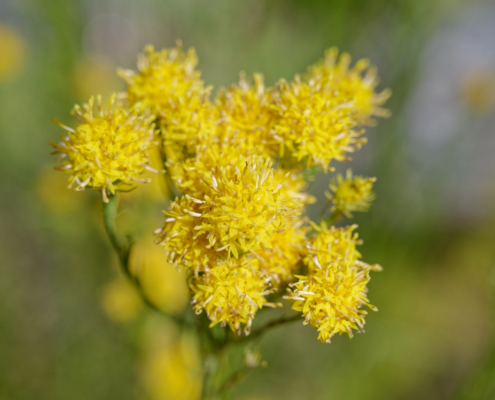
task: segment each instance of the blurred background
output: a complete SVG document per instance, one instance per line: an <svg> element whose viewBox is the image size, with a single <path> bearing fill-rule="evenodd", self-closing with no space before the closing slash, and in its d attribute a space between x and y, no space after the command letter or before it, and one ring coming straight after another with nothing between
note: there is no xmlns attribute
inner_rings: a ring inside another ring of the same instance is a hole
<svg viewBox="0 0 495 400"><path fill-rule="evenodd" d="M200 369L195 339L181 333L168 321L146 310L121 275L102 227L100 196L90 190L83 193L66 190L67 175L52 171L56 163L47 142L57 141L64 132L50 121L52 117L71 125L70 108L97 93L106 96L125 87L115 74L116 67L135 68L135 57L148 42L158 48L174 45L177 39L197 49L204 81L217 87L235 82L240 71L264 73L268 84L295 76L323 56L324 49L335 45L357 58L366 57L379 67L380 88L391 87L393 95L386 105L394 115L368 132L369 142L342 171L351 166L356 174L376 176L376 200L370 212L353 218L365 243L361 248L365 262L382 264L384 272L372 275L369 298L381 311L368 315L365 335L335 338L329 346L319 343L315 329L296 324L271 331L259 344L268 368L254 371L231 395L236 400L316 399L376 400L401 399L495 399L495 3L491 1L459 0L76 0L0 0L0 400L162 400L197 399ZM119 221L122 231L131 231L139 238L132 262L142 267L150 297L170 312L180 312L188 303L182 278L175 270L163 268L163 254L152 249L150 232L162 224L163 197L158 182L126 196ZM331 175L322 175L310 188L321 200L309 213L316 216Z"/></svg>

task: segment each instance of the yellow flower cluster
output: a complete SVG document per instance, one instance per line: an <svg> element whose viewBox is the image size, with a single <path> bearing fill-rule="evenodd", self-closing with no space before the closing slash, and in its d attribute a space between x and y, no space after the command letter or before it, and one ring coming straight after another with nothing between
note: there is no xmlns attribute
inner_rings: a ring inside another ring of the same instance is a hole
<svg viewBox="0 0 495 400"><path fill-rule="evenodd" d="M211 327L222 322L222 326L229 325L234 332L241 333L241 323L246 324L245 333L249 334L253 318L257 310L272 303L267 303L265 296L270 286L269 279L265 277L245 259L241 261L233 259L224 259L212 267L194 275L191 280L191 288L194 294L192 303L195 310L198 314L205 310L211 322Z"/></svg>
<svg viewBox="0 0 495 400"><path fill-rule="evenodd" d="M379 94L373 93L377 83L375 69L369 69L363 78L362 74L368 66L368 60L360 60L354 68L349 69L350 58L348 54L344 54L337 60L337 49L331 49L327 53L324 61L311 67L306 80L296 76L293 82L280 81L274 94L273 106L276 110L277 116L274 126L276 136L281 142L281 154L287 157L285 149L289 151L289 159L306 160L308 166L315 164L327 170L332 160L345 161L349 159L347 154L358 150L367 140L361 136L364 130L358 128L363 125L372 124L371 115L386 116L388 112L379 107L391 95L387 90Z"/></svg>
<svg viewBox="0 0 495 400"><path fill-rule="evenodd" d="M352 219L352 212L359 212L368 211L375 196L372 190L373 183L376 181L376 178L366 178L359 176L353 177L352 170L347 170L345 178L340 174L337 174L335 178L333 178L330 184L330 189L332 190L333 194L326 192L325 195L333 204L331 212L337 215L343 214Z"/></svg>
<svg viewBox="0 0 495 400"><path fill-rule="evenodd" d="M228 325L235 333L249 333L256 312L263 307L282 306L270 300L287 289L294 306L320 333L320 340L326 342L335 334L363 328L365 312L359 308L368 302L366 290L370 270L379 268L361 262L355 226L339 228L310 224L304 215L304 207L316 199L306 192L307 183L317 170L330 170L331 160L348 161L350 153L358 149L365 143L363 126L373 124L372 116L387 116L387 111L381 108L390 92L376 93L376 71L363 59L350 68L350 56L332 49L302 77L297 75L291 82L281 80L272 87L266 87L261 73L248 78L242 73L237 84L219 90L210 100L211 87L205 86L197 69L197 58L194 50L184 51L180 43L176 47L157 52L149 45L138 58L137 71L120 70L119 74L129 85L122 97L127 99L129 110L121 108L93 115L92 99L84 112L76 106L74 114L82 123L76 130L69 129L69 135L57 148L57 153L68 157L61 168L71 174L71 184L76 183L81 189L88 185L113 193L136 181L144 169L150 169L148 149L157 142L172 186L169 190L180 192L165 212L165 224L155 231L156 241L165 251L166 263L185 270L196 314L205 311L212 324ZM353 211L366 211L372 198L372 178L353 177L350 171L344 180L339 174L331 183L333 211L350 217Z"/></svg>
<svg viewBox="0 0 495 400"><path fill-rule="evenodd" d="M209 96L211 88L205 87L196 68L198 61L195 51L191 48L186 54L182 50L181 42L174 48L155 52L153 46L147 46L144 53L138 56L138 72L122 69L117 72L128 83L127 97L131 105L140 109L147 109L159 118L161 130L164 140L163 144L169 148L168 153L172 159L183 159L182 153L194 153L198 139L206 140L213 124L213 118Z"/></svg>
<svg viewBox="0 0 495 400"><path fill-rule="evenodd" d="M352 337L352 329L357 329L363 333L364 317L368 313L360 308L365 304L371 309L376 311L376 307L369 304L366 286L370 279L369 272L382 270L380 266L367 264L359 260L361 256L354 246L360 243L357 239L357 234L353 233L355 225L345 228L326 227L324 223L318 228L318 234L309 239L307 246L307 254L304 261L308 268L308 275L304 276L297 275L298 282L291 285L293 289L288 289L289 295L285 297L294 300L293 309L301 312L305 318L304 324L309 324L318 329L320 341L329 343L333 335L347 333Z"/></svg>
<svg viewBox="0 0 495 400"><path fill-rule="evenodd" d="M76 190L83 190L86 186L101 190L104 201L108 201L106 188L113 194L117 190L130 189L135 182L148 182L138 177L147 169L159 172L150 167L150 148L156 145L156 136L152 116L138 113L134 110L128 111L122 108L113 109L115 94L110 99L109 111L103 111L101 105L101 98L97 99L98 113L94 115L94 97L90 98L89 102L83 106L84 110L77 104L71 113L80 123L75 130L56 121L54 121L68 132L59 144L49 143L56 149L52 154L58 154L63 165L56 169L70 174L69 188L76 184Z"/></svg>

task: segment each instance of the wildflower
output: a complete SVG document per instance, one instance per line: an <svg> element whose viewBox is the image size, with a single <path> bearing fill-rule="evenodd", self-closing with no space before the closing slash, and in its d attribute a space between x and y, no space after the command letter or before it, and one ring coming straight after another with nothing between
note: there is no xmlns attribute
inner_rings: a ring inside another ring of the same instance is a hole
<svg viewBox="0 0 495 400"><path fill-rule="evenodd" d="M262 270L265 274L271 277L272 285L275 289L280 288L282 284L294 281L294 275L299 268L305 252L306 236L308 229L305 225L305 220L300 218L290 220L285 231L275 233L271 240L271 247L255 252L251 253L255 256L251 263L256 263L258 269Z"/></svg>
<svg viewBox="0 0 495 400"><path fill-rule="evenodd" d="M339 90L338 95L344 100L353 104L348 104L357 120L360 124L369 125L373 125L372 116L387 117L390 115L389 111L381 107L391 95L390 89L386 89L379 93L374 93L379 82L377 76L377 72L375 67L370 67L368 59L360 59L353 68L349 68L352 59L348 53L342 53L339 58L337 47L332 47L325 52L325 56L323 60L309 68L308 80L329 90Z"/></svg>
<svg viewBox="0 0 495 400"><path fill-rule="evenodd" d="M226 255L238 258L248 252L271 246L270 241L275 232L286 229L288 219L298 216L302 204L296 199L283 197L281 190L283 183L275 178L271 161L254 155L245 159L241 156L232 164L224 166L218 165L209 171L198 171L199 177L194 197L188 194L172 203L170 211L166 211L166 221L158 240L165 248L170 258L170 262L176 265L180 262L192 268L212 262L216 258Z"/></svg>
<svg viewBox="0 0 495 400"><path fill-rule="evenodd" d="M172 265L168 264L163 250L154 245L150 242L142 240L133 246L130 261L130 270L139 282L145 297L157 307L169 313L176 314L180 313L188 303L188 288L186 282L186 277L184 273L179 273Z"/></svg>
<svg viewBox="0 0 495 400"><path fill-rule="evenodd" d="M102 191L103 199L107 202L106 188L113 194L118 190L127 189L136 182L148 182L138 177L147 169L151 171L149 149L156 145L154 127L152 123L153 117L140 115L134 111L128 111L121 108L112 109L116 95L112 95L108 111L101 111L101 99L97 99L98 111L97 115L93 114L94 97L90 98L89 103L84 105L84 112L78 104L73 108L72 115L81 122L75 130L54 121L69 133L59 144L49 143L57 149L52 154L59 154L59 159L65 159L57 169L69 174L69 188L76 184L76 190L83 190L88 186Z"/></svg>
<svg viewBox="0 0 495 400"><path fill-rule="evenodd" d="M379 266L371 266L358 260L354 265L348 260L332 264L325 268L320 269L307 276L296 276L299 280L294 286L294 288L287 297L295 301L292 307L295 310L300 311L305 319L304 324L309 324L318 329L319 334L318 338L321 342L329 343L333 335L347 333L351 337L353 336L352 329L364 332L365 317L368 313L360 308L365 304L372 310L377 311L376 307L368 303L366 284L370 281L369 271L380 271Z"/></svg>
<svg viewBox="0 0 495 400"><path fill-rule="evenodd" d="M327 170L332 160L345 161L349 159L348 154L360 149L367 139L360 137L364 132L359 126L372 124L371 115L386 116L387 112L379 107L389 97L389 91L378 94L373 93L377 83L375 69L369 69L363 79L361 74L367 68L367 61L360 60L355 67L349 70L348 67L350 60L348 55L341 56L339 62L335 64L336 50L330 50L324 62L312 66L307 80L303 80L297 75L292 83L281 80L273 94L273 110L277 115L274 125L275 136L280 142L281 155L288 165L294 165L306 159L308 167L315 164Z"/></svg>
<svg viewBox="0 0 495 400"><path fill-rule="evenodd" d="M312 223L313 227L317 232L317 234L308 239L305 262L310 272L326 268L330 265L346 260L353 264L362 257L355 246L363 243L358 238L358 234L353 231L357 228L357 225L348 226L344 228L337 228L333 226L327 227L324 222L319 226Z"/></svg>
<svg viewBox="0 0 495 400"><path fill-rule="evenodd" d="M199 399L201 394L202 373L200 356L195 337L182 331L180 335L174 331L173 326L168 325L161 320L147 319L141 343L143 358L140 368L140 377L147 396L150 400L162 400L166 399L183 400Z"/></svg>
<svg viewBox="0 0 495 400"><path fill-rule="evenodd" d="M294 289L288 289L289 295L284 297L294 300L293 309L302 312L305 322L318 329L320 341L328 343L333 335L337 333L347 333L352 337L352 329L358 329L363 332L364 318L367 312L359 308L366 304L371 310L376 310L375 306L370 305L367 296L367 284L370 279L369 272L382 270L380 266L366 264L360 260L361 255L355 248L357 242L357 234L353 234L354 226L343 228L327 227L323 223L318 229L319 233L310 239L307 248L307 254L304 260L308 267L308 272L307 276L297 275L298 282L290 285Z"/></svg>
<svg viewBox="0 0 495 400"><path fill-rule="evenodd" d="M131 283L123 279L115 279L107 284L104 289L102 296L102 305L104 310L110 319L117 322L128 322L136 318L139 313L143 308L143 304L142 300Z"/></svg>
<svg viewBox="0 0 495 400"><path fill-rule="evenodd" d="M189 49L187 53L183 52L180 41L175 48L155 52L153 46L146 46L144 54L138 55L138 71L124 70L118 70L119 75L128 83L127 96L130 103L140 109L148 109L158 117L160 127L164 137L164 144L172 154L171 159L181 159L183 152L190 152L194 153L197 139L205 135L209 136L212 125L209 96L211 88L205 88L200 78L200 72L196 70L198 60L194 49Z"/></svg>
<svg viewBox="0 0 495 400"><path fill-rule="evenodd" d="M193 306L197 314L205 310L211 322L210 327L220 323L224 326L228 324L233 331L240 335L241 331L241 324L246 324L245 333L249 334L251 324L256 312L266 303L264 293L269 287L269 281L261 275L246 262L233 259L229 259L208 269L201 273L193 276L191 286L193 294Z"/></svg>
<svg viewBox="0 0 495 400"><path fill-rule="evenodd" d="M274 139L270 131L273 119L273 113L271 109L271 89L265 87L263 75L254 73L254 84L251 84L244 74L241 74L239 82L227 89L221 89L214 102L217 115L215 139L222 147L228 144L241 148L244 155L255 154L273 158L278 157L278 141Z"/></svg>
<svg viewBox="0 0 495 400"><path fill-rule="evenodd" d="M340 173L330 182L330 188L333 192L333 194L326 192L325 195L333 204L331 211L334 214L338 215L343 214L352 219L352 212L360 212L367 211L375 197L374 193L372 191L372 186L376 179L377 178L366 178L359 176L353 177L352 172L349 168L344 179Z"/></svg>
<svg viewBox="0 0 495 400"><path fill-rule="evenodd" d="M0 24L0 83L8 82L15 79L24 68L26 64L27 56L27 44L25 38L14 28L5 24Z"/></svg>

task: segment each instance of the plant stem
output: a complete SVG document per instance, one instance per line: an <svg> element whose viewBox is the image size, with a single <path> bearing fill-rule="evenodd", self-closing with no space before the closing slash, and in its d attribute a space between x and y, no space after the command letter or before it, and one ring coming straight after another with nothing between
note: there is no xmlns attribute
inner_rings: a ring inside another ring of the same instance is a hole
<svg viewBox="0 0 495 400"><path fill-rule="evenodd" d="M243 343L254 340L262 336L267 331L271 328L274 327L299 320L302 316L299 314L295 314L291 316L284 316L278 319L269 322L263 326L257 329L252 331L250 335L242 337L242 338L225 343L225 345L229 345L231 343Z"/></svg>
<svg viewBox="0 0 495 400"><path fill-rule="evenodd" d="M116 233L115 226L115 221L118 211L119 198L118 192L114 195L107 192L108 203L103 203L103 214L105 229L112 245L119 258L120 264L123 271L126 276L134 285L138 291L142 299L146 304L150 308L165 315L180 325L183 326L188 324L185 315L181 317L166 313L154 305L147 297L137 277L134 276L130 270L129 259L132 246L132 241L129 237L127 243L122 243Z"/></svg>
<svg viewBox="0 0 495 400"><path fill-rule="evenodd" d="M224 383L218 391L217 394L221 395L228 391L235 385L245 378L254 368L246 366L243 366L242 368L234 372Z"/></svg>
<svg viewBox="0 0 495 400"><path fill-rule="evenodd" d="M169 169L167 167L167 160L165 152L165 150L163 147L163 141L162 139L161 144L159 150L160 155L163 166L165 170L164 178L168 193L168 194L170 201L174 201L174 200L177 196L177 190L174 184L170 175Z"/></svg>

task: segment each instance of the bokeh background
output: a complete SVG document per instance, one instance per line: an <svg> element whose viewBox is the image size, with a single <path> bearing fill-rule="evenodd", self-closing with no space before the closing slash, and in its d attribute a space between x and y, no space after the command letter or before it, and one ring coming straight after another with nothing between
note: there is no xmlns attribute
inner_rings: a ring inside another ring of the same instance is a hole
<svg viewBox="0 0 495 400"><path fill-rule="evenodd" d="M237 81L239 71L264 73L269 85L282 77L288 79L322 57L324 49L334 45L352 54L354 60L365 56L378 66L382 88L391 87L393 94L387 105L394 115L369 131L369 142L342 171L351 165L355 173L376 176L376 201L370 212L353 218L365 243L361 248L365 261L382 265L385 271L372 277L370 299L381 311L368 315L365 335L335 338L329 346L317 342L315 329L296 324L271 331L259 344L268 367L255 371L231 393L239 400L314 399L336 400L443 399L495 399L495 3L491 1L441 0L0 0L0 400L161 400L197 399L200 369L195 340L145 308L119 272L101 223L100 197L95 193L66 190L66 176L52 170L56 163L47 142L58 140L63 131L50 121L52 117L71 125L69 111L75 102L85 102L91 94L108 95L125 87L115 74L116 67L134 68L136 55L149 42L157 48L174 45L177 39L197 49L204 80L216 87ZM180 312L188 303L181 275L163 267L163 255L151 247L151 230L161 225L164 200L158 183L126 196L119 221L122 231L132 231L139 239L133 263L143 266L147 288L154 301L171 312ZM322 175L310 188L321 199L331 175ZM308 212L316 217L322 201Z"/></svg>

